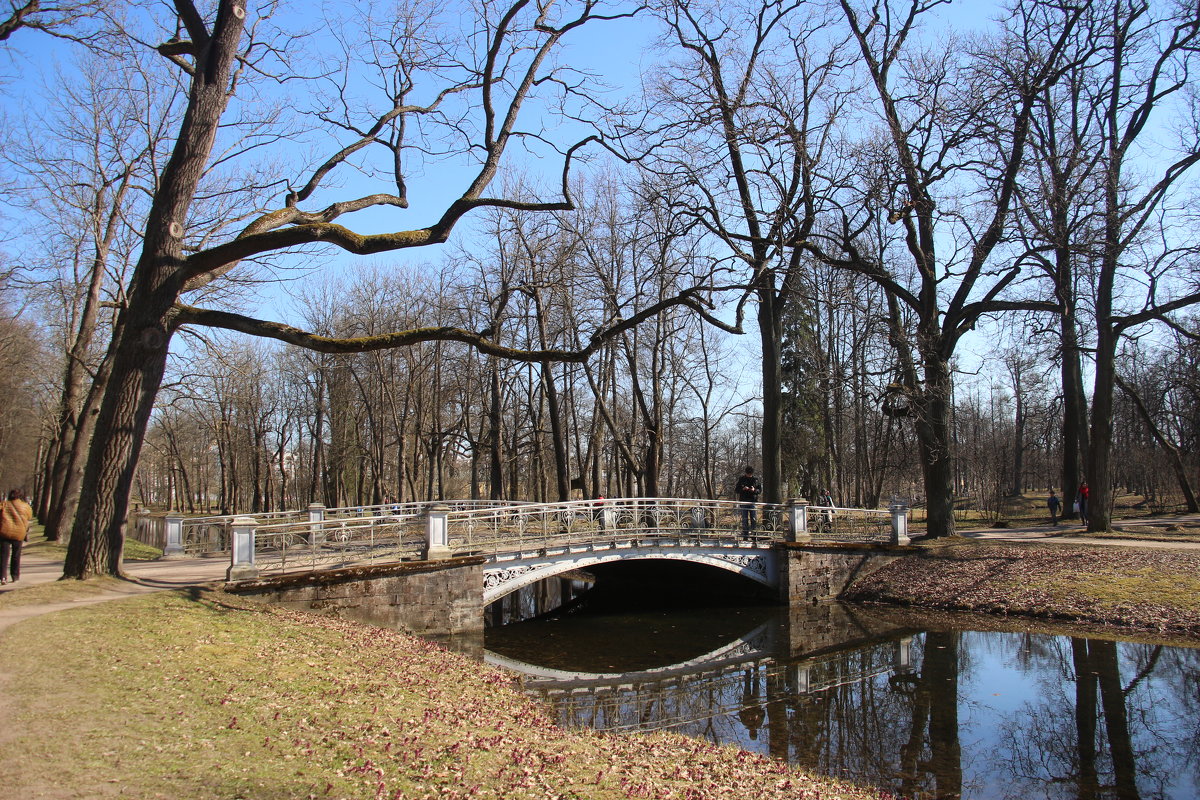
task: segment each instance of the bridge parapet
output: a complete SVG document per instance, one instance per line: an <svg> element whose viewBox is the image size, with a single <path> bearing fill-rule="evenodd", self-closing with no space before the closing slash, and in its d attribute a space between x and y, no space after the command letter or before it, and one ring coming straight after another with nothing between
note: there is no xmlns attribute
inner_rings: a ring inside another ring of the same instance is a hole
<svg viewBox="0 0 1200 800"><path fill-rule="evenodd" d="M451 510L524 505L524 501L468 500L448 500L444 501L421 501L340 507L327 507L316 502L303 509L248 514L187 517L174 513L167 517L167 549L173 555L186 555L195 556L211 552L227 552L230 548L234 519L250 519L256 528L282 530L304 523L324 523L328 521L341 521L353 528L362 527L372 518L382 524L404 520L421 521L435 502Z"/></svg>
<svg viewBox="0 0 1200 800"><path fill-rule="evenodd" d="M789 523L787 506L766 504L748 504L716 500L661 498L622 498L610 500L535 504L504 508L449 511L446 515L449 548L452 552L494 555L572 545L617 544L663 537L709 543L721 542L745 546L764 545L787 537Z"/></svg>
<svg viewBox="0 0 1200 800"><path fill-rule="evenodd" d="M779 541L885 542L894 540L895 510L859 509L811 506L801 500L786 505L716 500L668 498L621 498L605 500L525 505L495 509L449 510L446 516L449 549L455 553L499 554L562 545L603 543L614 544L663 536L709 544L718 543L757 546Z"/></svg>
<svg viewBox="0 0 1200 800"><path fill-rule="evenodd" d="M809 506L802 501L781 505L715 500L668 498L624 498L607 500L536 504L528 503L479 506L480 500L373 507L362 515L328 514L319 504L287 517L243 517L219 520L225 550L237 541L240 545L231 552L230 576L307 571L376 563L480 555L496 561L577 549L648 547L669 543L672 547L764 549L777 542L858 542L905 541L906 509L873 510ZM187 539L186 520L168 520L168 540Z"/></svg>

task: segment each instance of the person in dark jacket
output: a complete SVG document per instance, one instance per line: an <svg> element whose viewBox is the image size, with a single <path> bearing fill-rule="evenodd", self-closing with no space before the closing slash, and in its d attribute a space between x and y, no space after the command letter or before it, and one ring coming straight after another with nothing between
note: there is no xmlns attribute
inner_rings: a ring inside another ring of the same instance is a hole
<svg viewBox="0 0 1200 800"><path fill-rule="evenodd" d="M744 473L738 480L735 486L735 495L741 504L739 510L741 517L743 533L748 533L757 526L757 515L756 504L762 492L761 481L755 476L753 467L749 465L745 467Z"/></svg>

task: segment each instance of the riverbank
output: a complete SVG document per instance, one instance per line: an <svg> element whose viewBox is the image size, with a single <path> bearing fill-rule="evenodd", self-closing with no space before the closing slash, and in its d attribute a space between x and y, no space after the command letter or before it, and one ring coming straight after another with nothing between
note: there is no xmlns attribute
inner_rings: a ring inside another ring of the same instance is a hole
<svg viewBox="0 0 1200 800"><path fill-rule="evenodd" d="M847 601L878 603L953 611L966 611L1090 625L1184 637L1200 642L1200 551L1068 544L1020 543L953 539L920 547L915 555L899 560L855 581L840 598Z"/></svg>
<svg viewBox="0 0 1200 800"><path fill-rule="evenodd" d="M0 712L0 747L6 755L5 791L13 796L53 798L185 797L198 799L393 798L812 798L866 800L880 794L806 774L773 759L668 734L621 736L559 729L517 688L513 677L415 637L327 617L291 612L200 588L103 603L28 619L5 630L0 641L0 688L6 700Z"/></svg>
<svg viewBox="0 0 1200 800"><path fill-rule="evenodd" d="M262 799L307 797L718 798L871 798L879 794L798 771L778 761L669 734L614 736L556 728L537 705L517 691L513 677L401 633L265 606L200 586L93 605L86 604L135 584L119 581L49 583L28 588L0 592L0 607L31 614L0 634L0 744L12 769L4 780L14 795L53 798L173 797ZM979 620L1043 620L1105 626L1117 636L1140 630L1200 642L1200 551L963 540L922 545L916 554L855 583L850 599L937 609L985 612ZM67 612L33 616L39 607Z"/></svg>

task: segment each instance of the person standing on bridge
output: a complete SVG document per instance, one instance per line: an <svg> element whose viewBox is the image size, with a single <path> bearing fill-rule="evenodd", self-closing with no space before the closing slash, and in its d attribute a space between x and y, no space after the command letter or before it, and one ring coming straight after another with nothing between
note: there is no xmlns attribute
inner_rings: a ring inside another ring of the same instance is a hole
<svg viewBox="0 0 1200 800"><path fill-rule="evenodd" d="M761 481L754 475L754 467L747 465L742 476L738 480L735 486L735 495L741 504L739 508L743 532L748 533L757 526L757 518L756 503L762 491Z"/></svg>

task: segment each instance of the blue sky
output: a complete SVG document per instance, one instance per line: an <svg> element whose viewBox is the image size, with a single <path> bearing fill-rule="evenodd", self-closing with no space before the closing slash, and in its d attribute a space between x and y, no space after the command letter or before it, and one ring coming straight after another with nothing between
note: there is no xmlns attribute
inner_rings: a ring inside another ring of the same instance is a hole
<svg viewBox="0 0 1200 800"><path fill-rule="evenodd" d="M637 93L642 73L661 56L649 48L656 31L652 20L645 14L635 19L611 21L583 27L570 35L558 60L602 75L605 81L613 85L612 98ZM345 220L353 228L366 232L420 227L431 223L462 190L473 172L443 165L413 178L410 185L411 210L401 211L390 209L356 215ZM7 62L0 63L0 71L6 79L0 99L0 111L11 117L53 77L53 66L57 61L70 62L74 46L27 31L21 39L13 39ZM336 275L356 263L421 263L439 260L446 248L427 248L368 259L354 259L337 251L323 255L321 275ZM938 9L941 20L957 31L964 32L986 27L998 6L989 0L959 1ZM294 321L285 287L268 285L256 294L257 307L244 310L270 318ZM560 169L557 159L534 159L523 156L515 146L509 151L510 163L553 187ZM0 246L11 251L20 251L23 221L19 214L10 212L2 224L9 243ZM481 219L477 214L463 221L449 247L472 240L472 226ZM756 336L741 337L749 364L756 360ZM349 186L338 198L356 194L356 186ZM941 26L932 20L928 28L937 31ZM499 181L492 188L499 192Z"/></svg>

